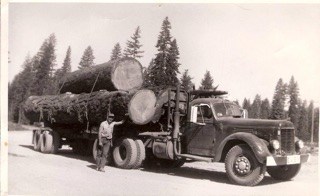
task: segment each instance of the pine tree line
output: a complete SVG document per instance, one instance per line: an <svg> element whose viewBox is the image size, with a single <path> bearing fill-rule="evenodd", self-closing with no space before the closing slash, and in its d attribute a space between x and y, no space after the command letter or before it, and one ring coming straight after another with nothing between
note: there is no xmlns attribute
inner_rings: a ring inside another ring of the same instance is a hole
<svg viewBox="0 0 320 196"><path fill-rule="evenodd" d="M252 103L251 103L250 99L244 98L242 105L242 107L248 111L248 118L269 119L283 119L290 120L296 128L297 132L297 136L305 141L310 141L311 133L312 115L314 115L314 126L313 130L314 136L314 141L318 143L319 125L319 108L314 108L314 104L312 100L308 105L307 100L302 100L299 96L299 90L297 81L295 81L293 75L290 80L289 84L284 83L281 77L277 82L271 105L267 98L262 100L260 95L256 95Z"/></svg>

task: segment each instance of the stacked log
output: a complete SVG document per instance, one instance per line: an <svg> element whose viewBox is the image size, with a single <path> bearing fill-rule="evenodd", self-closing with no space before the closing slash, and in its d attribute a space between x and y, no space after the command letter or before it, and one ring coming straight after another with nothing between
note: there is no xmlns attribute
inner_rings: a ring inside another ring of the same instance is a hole
<svg viewBox="0 0 320 196"><path fill-rule="evenodd" d="M106 63L86 68L69 73L66 77L61 79L59 83L60 89L60 93L64 93L69 92L77 94L84 93L90 93L94 85L93 91L103 90L114 91L118 90L129 91L133 89L138 89L142 86L143 80L142 71L142 67L140 63L136 60L132 58L126 57L116 60L110 61Z"/></svg>
<svg viewBox="0 0 320 196"><path fill-rule="evenodd" d="M109 92L107 91L98 91L91 94L86 93L80 94L75 94L67 93L58 95L36 96L32 96L28 98L24 105L24 112L26 117L32 122L42 121L51 124L85 124L89 121L91 125L98 125L107 118L109 112L113 113L117 119L123 119L128 109L128 103L132 94L126 92L118 91Z"/></svg>

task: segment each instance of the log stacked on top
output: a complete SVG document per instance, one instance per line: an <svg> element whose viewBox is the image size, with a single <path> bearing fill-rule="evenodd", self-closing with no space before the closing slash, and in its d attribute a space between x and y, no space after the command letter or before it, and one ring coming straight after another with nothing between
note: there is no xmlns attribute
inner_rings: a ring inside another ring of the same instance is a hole
<svg viewBox="0 0 320 196"><path fill-rule="evenodd" d="M129 91L133 89L137 89L141 88L143 82L142 67L140 63L136 60L132 58L125 57L117 60L113 60L106 63L90 67L75 71L69 74L63 79L60 81L59 85L61 89L60 92L62 93L69 92L77 94L82 93L90 93L94 85L93 91L103 90L114 91L118 90ZM95 80L96 82L94 87Z"/></svg>

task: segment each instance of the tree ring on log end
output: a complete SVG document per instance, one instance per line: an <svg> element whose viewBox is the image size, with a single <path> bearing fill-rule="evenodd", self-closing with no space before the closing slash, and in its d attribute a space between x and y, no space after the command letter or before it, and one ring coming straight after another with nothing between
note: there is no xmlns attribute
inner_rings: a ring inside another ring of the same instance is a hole
<svg viewBox="0 0 320 196"><path fill-rule="evenodd" d="M142 67L140 63L136 60L131 58L126 58L128 59L124 59L117 64L118 65L114 67L112 76L111 80L116 89L121 90L127 91L133 89L137 89L141 87L143 82L143 78Z"/></svg>
<svg viewBox="0 0 320 196"><path fill-rule="evenodd" d="M145 89L143 90L139 90L132 98L129 103L128 109L129 115L132 121L136 124L143 125L148 123L153 119L155 112L156 107L155 107L157 99L153 91Z"/></svg>

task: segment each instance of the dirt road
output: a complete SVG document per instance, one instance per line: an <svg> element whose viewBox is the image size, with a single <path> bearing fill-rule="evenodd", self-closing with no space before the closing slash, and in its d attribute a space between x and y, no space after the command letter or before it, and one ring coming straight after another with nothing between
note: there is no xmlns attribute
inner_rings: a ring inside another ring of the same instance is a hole
<svg viewBox="0 0 320 196"><path fill-rule="evenodd" d="M230 184L225 173L224 165L219 163L205 163L201 162L187 163L181 168L177 169L153 169L125 170L112 167L106 167L106 173L101 173L96 171L90 157L84 157L72 154L71 149L65 148L55 155L39 153L33 150L31 144L31 131L9 131L9 182L9 194L55 195L218 195L273 195L306 195L310 196L319 194L318 183L318 157L314 155L309 163L304 164L301 171L293 181L285 182L276 181L267 175L260 185L253 187L244 187Z"/></svg>

